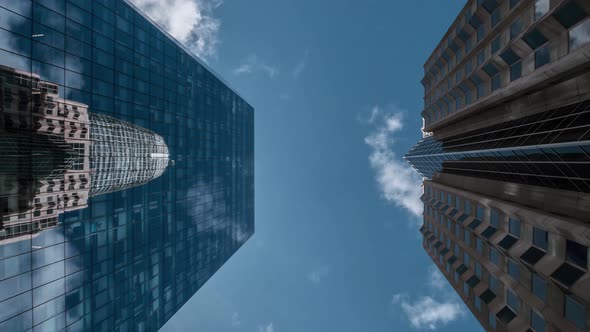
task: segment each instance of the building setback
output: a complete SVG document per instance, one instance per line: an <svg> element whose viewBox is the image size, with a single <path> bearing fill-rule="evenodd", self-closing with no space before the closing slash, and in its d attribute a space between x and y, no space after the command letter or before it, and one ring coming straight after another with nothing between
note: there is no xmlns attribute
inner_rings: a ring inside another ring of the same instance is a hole
<svg viewBox="0 0 590 332"><path fill-rule="evenodd" d="M0 219L0 331L157 331L254 234L253 108L199 60L126 0L5 0L0 2Z"/></svg>
<svg viewBox="0 0 590 332"><path fill-rule="evenodd" d="M424 66L424 137L404 157L424 178L424 224L420 230L424 236L423 247L486 331L586 331L590 329L590 279L588 256L590 235L590 2L583 0L469 0Z"/></svg>

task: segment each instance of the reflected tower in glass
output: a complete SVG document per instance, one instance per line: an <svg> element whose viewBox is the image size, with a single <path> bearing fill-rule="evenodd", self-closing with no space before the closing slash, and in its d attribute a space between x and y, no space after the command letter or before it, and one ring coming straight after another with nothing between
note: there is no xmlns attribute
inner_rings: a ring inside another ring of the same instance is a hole
<svg viewBox="0 0 590 332"><path fill-rule="evenodd" d="M254 217L253 108L205 65L126 0L6 0L0 2L0 150L3 157L0 171L0 331L156 331L254 234Z"/></svg>
<svg viewBox="0 0 590 332"><path fill-rule="evenodd" d="M590 68L590 2L581 0L493 1L470 0L465 6L425 64L424 88L423 137L404 157L424 178L424 224L420 230L424 236L423 247L486 331L587 331L590 327L590 278L588 257L590 242Z"/></svg>

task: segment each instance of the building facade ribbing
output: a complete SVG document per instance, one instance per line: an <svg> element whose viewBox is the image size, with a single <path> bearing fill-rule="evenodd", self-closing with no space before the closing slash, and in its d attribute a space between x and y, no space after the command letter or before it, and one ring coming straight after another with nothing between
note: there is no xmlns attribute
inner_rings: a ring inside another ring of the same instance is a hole
<svg viewBox="0 0 590 332"><path fill-rule="evenodd" d="M587 331L590 327L590 278L588 256L590 244L590 128L588 120L590 114L590 3L582 0L469 0L425 65L424 88L424 137L404 157L424 178L424 224L420 230L424 235L423 247L486 331Z"/></svg>

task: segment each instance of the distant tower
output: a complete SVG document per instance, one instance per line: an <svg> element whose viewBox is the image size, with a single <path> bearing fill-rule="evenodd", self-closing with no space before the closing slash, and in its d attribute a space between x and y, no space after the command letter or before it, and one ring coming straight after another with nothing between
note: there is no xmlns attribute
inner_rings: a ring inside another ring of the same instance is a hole
<svg viewBox="0 0 590 332"><path fill-rule="evenodd" d="M90 147L91 173L91 183L90 196L94 196L121 190L144 184L162 175L169 164L169 155L168 148L161 136L151 131L128 122L116 119L109 116L90 113L90 119L91 137L92 143Z"/></svg>
<svg viewBox="0 0 590 332"><path fill-rule="evenodd" d="M39 80L39 76L0 66L0 152L3 159L0 165L0 241L37 232L57 225L59 213L85 208L89 197L122 190L144 184L162 175L170 163L168 149L162 137L147 129L109 116L89 113L87 105L59 97L59 85Z"/></svg>

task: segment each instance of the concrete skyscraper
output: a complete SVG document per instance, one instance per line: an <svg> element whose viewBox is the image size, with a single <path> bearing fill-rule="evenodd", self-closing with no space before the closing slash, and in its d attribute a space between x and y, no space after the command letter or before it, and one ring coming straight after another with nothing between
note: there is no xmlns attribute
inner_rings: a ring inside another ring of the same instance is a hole
<svg viewBox="0 0 590 332"><path fill-rule="evenodd" d="M582 0L469 0L426 63L423 84L425 89L423 138L404 157L424 178L424 224L420 231L424 234L424 248L482 325L486 331L586 331L590 329L590 278L588 256L590 238L590 2Z"/></svg>

